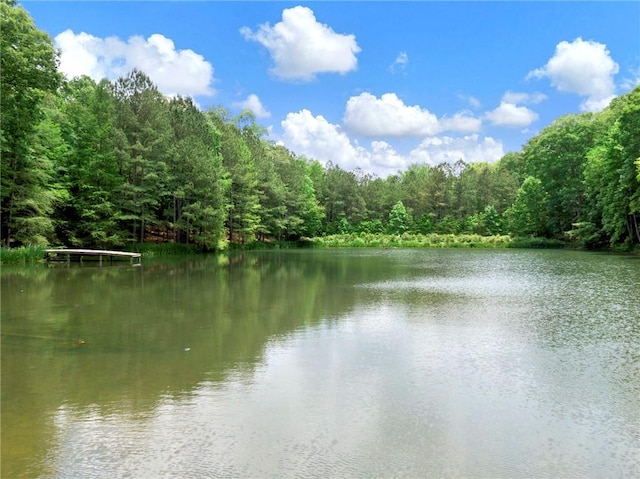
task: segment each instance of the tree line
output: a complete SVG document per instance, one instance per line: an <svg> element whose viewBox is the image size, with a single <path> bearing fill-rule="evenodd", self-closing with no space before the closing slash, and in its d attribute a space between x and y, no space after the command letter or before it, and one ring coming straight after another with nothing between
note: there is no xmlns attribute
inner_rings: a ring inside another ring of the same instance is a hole
<svg viewBox="0 0 640 479"><path fill-rule="evenodd" d="M164 97L145 73L136 69L114 81L95 81L87 77L66 80L57 69L57 54L47 33L38 30L27 12L11 0L2 0L1 121L1 239L4 246L49 244L92 247L122 247L132 243L171 242L196 245L209 251L223 248L230 242L244 243L259 240L290 240L336 233L438 233L531 236L571 241L589 247L640 244L640 87L617 98L602 112L570 115L559 118L526 143L520 152L509 153L495 163L416 164L386 179L305 158L269 140L248 110L234 117L221 106L201 111L190 97Z"/></svg>

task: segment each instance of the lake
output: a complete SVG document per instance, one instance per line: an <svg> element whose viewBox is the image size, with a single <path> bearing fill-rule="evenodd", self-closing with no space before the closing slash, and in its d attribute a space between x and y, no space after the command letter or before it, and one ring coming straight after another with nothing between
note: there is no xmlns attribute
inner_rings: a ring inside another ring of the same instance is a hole
<svg viewBox="0 0 640 479"><path fill-rule="evenodd" d="M575 251L439 249L347 249L250 252L163 259L143 259L143 265L2 267L2 477L11 478L328 478L455 478L571 478L640 477L640 257Z"/></svg>

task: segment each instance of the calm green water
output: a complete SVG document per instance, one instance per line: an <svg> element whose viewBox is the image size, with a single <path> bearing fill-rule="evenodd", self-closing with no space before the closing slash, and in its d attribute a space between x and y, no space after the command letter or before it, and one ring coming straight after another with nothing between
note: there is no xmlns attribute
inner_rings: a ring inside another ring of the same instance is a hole
<svg viewBox="0 0 640 479"><path fill-rule="evenodd" d="M2 477L80 478L357 477L581 478L640 477L640 258L567 251L471 250L314 250L246 253L230 256L144 261L142 266L2 268Z"/></svg>

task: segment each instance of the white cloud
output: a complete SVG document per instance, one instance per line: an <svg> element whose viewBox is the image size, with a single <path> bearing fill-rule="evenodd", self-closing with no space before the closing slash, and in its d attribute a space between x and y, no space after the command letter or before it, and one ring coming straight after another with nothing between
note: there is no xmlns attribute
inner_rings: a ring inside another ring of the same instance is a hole
<svg viewBox="0 0 640 479"><path fill-rule="evenodd" d="M244 101L238 102L233 103L233 106L245 110L251 110L256 117L257 118L270 118L271 114L264 106L258 96L254 94L250 94Z"/></svg>
<svg viewBox="0 0 640 479"><path fill-rule="evenodd" d="M379 170L389 169L395 172L396 171L407 167L406 159L398 153L395 150L391 145L384 141L373 141L371 144L371 164Z"/></svg>
<svg viewBox="0 0 640 479"><path fill-rule="evenodd" d="M83 32L76 34L71 30L67 30L54 37L55 45L61 52L59 69L69 78L86 75L98 81L104 78L111 80L126 74L135 68L144 72L156 85L161 92L169 96L179 94L187 96L211 95L215 93L211 86L214 80L213 76L214 68L202 56L189 49L177 50L173 41L160 34L153 34L146 39L140 36L133 36L125 42L116 37L100 38Z"/></svg>
<svg viewBox="0 0 640 479"><path fill-rule="evenodd" d="M482 120L473 116L468 112L460 112L451 117L444 117L440 120L432 113L418 105L408 106L394 93L383 94L379 99L369 93L363 93L359 95L351 97L347 102L343 120L346 128L354 133L365 137L402 138L431 136L443 131L455 131L463 133L471 133L480 131L482 124Z"/></svg>
<svg viewBox="0 0 640 479"><path fill-rule="evenodd" d="M538 119L538 114L524 106L518 106L513 103L502 101L498 107L492 111L486 113L486 117L496 126L503 126L517 128L522 128L528 126Z"/></svg>
<svg viewBox="0 0 640 479"><path fill-rule="evenodd" d="M263 45L269 52L275 64L271 71L277 76L284 79L308 81L314 79L317 73L339 73L343 74L355 70L357 66L357 60L356 56L361 50L357 43L354 35L338 34L330 27L317 21L312 10L302 6L298 6L282 11L282 21L273 26L267 23L260 26L254 34L248 27L243 27L240 31L246 40L253 40Z"/></svg>
<svg viewBox="0 0 640 479"><path fill-rule="evenodd" d="M424 139L419 146L410 152L408 159L410 163L423 163L433 166L444 162L452 164L459 160L462 160L468 163L477 162L493 162L498 160L504 156L504 151L502 143L490 137L485 137L481 142L477 134L455 138L446 136L438 137L432 137Z"/></svg>
<svg viewBox="0 0 640 479"><path fill-rule="evenodd" d="M547 99L546 95L540 92L528 93L507 91L503 96L500 105L495 109L485 114L485 117L489 119L493 125L515 128L523 128L528 126L539 119L538 114L532 110L524 106L518 106L517 103L532 104L537 104Z"/></svg>
<svg viewBox="0 0 640 479"><path fill-rule="evenodd" d="M351 170L358 168L370 170L370 154L363 148L352 144L348 136L340 130L340 126L329 123L323 116L319 115L314 117L309 110L304 109L297 113L289 113L281 123L283 131L282 142L288 148L297 153L317 160L324 164L330 161L344 169Z"/></svg>
<svg viewBox="0 0 640 479"><path fill-rule="evenodd" d="M578 37L573 43L563 41L557 44L554 56L550 58L546 65L530 72L526 78L540 78L547 77L559 91L574 93L587 97L580 106L583 111L597 111L605 108L615 96L614 76L619 72L619 66L611 57L606 45L593 41L585 41Z"/></svg>
<svg viewBox="0 0 640 479"><path fill-rule="evenodd" d="M416 137L436 134L440 129L437 117L429 111L418 106L408 106L394 93L383 94L379 99L368 93L363 93L348 99L343 121L346 127L355 133L367 137Z"/></svg>
<svg viewBox="0 0 640 479"><path fill-rule="evenodd" d="M502 101L507 103L518 104L516 103L533 104L537 104L547 99L547 96L544 94L539 92L529 93L522 93L507 91L503 96Z"/></svg>
<svg viewBox="0 0 640 479"><path fill-rule="evenodd" d="M451 117L443 117L440 121L440 126L442 131L454 131L462 133L476 133L480 131L482 127L482 119L473 116L466 112L460 112Z"/></svg>
<svg viewBox="0 0 640 479"><path fill-rule="evenodd" d="M407 66L409 62L408 56L406 52L401 52L396 58L393 63L389 66L389 70L392 74L396 72L396 67L400 69L403 73L405 71Z"/></svg>
<svg viewBox="0 0 640 479"><path fill-rule="evenodd" d="M313 116L309 110L302 110L297 113L289 113L281 125L283 132L281 143L294 152L317 160L326 165L330 161L347 170L361 169L383 177L407 169L411 163L424 163L434 166L442 162L455 163L459 158L467 162L496 161L505 155L502 143L488 136L481 140L477 134L460 137L438 136L429 136L407 155L400 153L389 142L377 140L372 141L368 150L351 140L338 126L330 123L322 116Z"/></svg>

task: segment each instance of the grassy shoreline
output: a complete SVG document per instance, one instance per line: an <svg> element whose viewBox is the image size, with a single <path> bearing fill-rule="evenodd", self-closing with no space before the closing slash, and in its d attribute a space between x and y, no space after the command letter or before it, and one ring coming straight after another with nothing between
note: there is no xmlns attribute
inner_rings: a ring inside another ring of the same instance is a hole
<svg viewBox="0 0 640 479"><path fill-rule="evenodd" d="M46 262L45 255L45 250L56 247L33 246L22 246L12 248L0 247L0 265L34 265ZM199 248L189 245L170 243L164 243L160 244L152 243L130 245L128 248L113 248L111 249L142 253L143 258L197 254L202 252Z"/></svg>
<svg viewBox="0 0 640 479"><path fill-rule="evenodd" d="M514 238L507 235L485 236L473 234L413 234L405 233L401 235L365 233L353 233L351 234L338 234L312 238L303 238L297 241L276 241L270 242L260 241L244 244L230 244L228 251L271 249L322 248L518 248L529 249L552 248L577 248L575 244L544 238ZM33 265L45 262L45 246L22 246L14 248L0 247L0 265ZM143 258L204 253L199 248L189 245L169 243L157 244L148 243L132 245L125 250L143 253ZM604 249L601 251L640 253L640 246L632 249Z"/></svg>

